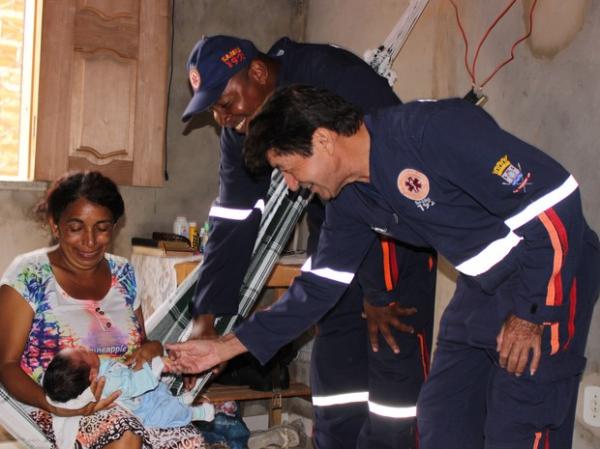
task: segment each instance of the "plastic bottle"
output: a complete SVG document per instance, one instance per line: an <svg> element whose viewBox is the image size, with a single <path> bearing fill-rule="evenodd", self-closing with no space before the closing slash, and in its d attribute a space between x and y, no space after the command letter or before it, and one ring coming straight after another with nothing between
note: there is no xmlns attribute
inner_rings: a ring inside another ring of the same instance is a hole
<svg viewBox="0 0 600 449"><path fill-rule="evenodd" d="M182 216L177 216L173 224L173 233L188 238L189 234L189 230L188 223L186 217Z"/></svg>
<svg viewBox="0 0 600 449"><path fill-rule="evenodd" d="M199 247L199 230L196 222L192 221L190 222L189 223L189 238L192 248L198 249Z"/></svg>
<svg viewBox="0 0 600 449"><path fill-rule="evenodd" d="M210 222L206 221L200 231L200 248L201 252L204 252L208 240L209 228L209 223Z"/></svg>

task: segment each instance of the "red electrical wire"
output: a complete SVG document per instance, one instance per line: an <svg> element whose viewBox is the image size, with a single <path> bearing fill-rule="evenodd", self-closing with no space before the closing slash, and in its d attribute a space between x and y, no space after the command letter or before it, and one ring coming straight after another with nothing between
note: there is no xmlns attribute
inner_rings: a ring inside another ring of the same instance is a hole
<svg viewBox="0 0 600 449"><path fill-rule="evenodd" d="M498 16L492 23L482 38L478 46L473 60L473 64L472 68L473 78L476 79L476 66L481 48L493 29L497 24L508 12L512 8L516 2L516 0L512 0Z"/></svg>
<svg viewBox="0 0 600 449"><path fill-rule="evenodd" d="M491 80L500 69L509 63L514 59L514 51L517 46L531 35L533 27L533 14L538 0L533 0L529 15L529 28L526 34L520 38L512 45L509 57L495 68L491 74L479 85L477 85L476 76L476 65L480 51L485 41L498 22L503 18L516 2L516 0L510 0L504 9L492 23L480 41L475 54L471 69L468 63L468 41L459 16L458 8L453 0L448 0L454 7L457 23L465 44L465 50L464 61L466 69L471 79L474 88L481 89Z"/></svg>
<svg viewBox="0 0 600 449"><path fill-rule="evenodd" d="M456 17L457 24L462 35L465 46L464 61L465 67L472 81L472 84L475 85L475 80L472 72L469 66L468 59L468 49L469 47L467 38L459 16L459 12L457 7L453 0L449 0L454 8Z"/></svg>

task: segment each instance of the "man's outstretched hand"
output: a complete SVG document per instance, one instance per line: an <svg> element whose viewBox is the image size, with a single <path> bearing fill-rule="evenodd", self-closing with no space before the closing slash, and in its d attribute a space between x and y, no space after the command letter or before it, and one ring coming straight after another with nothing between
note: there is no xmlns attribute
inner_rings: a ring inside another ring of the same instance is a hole
<svg viewBox="0 0 600 449"><path fill-rule="evenodd" d="M214 326L215 315L209 314L203 314L194 318L192 330L188 340L211 340L216 339L219 337ZM198 378L196 375L185 375L183 378L183 384L185 389L189 391L195 386ZM213 376L216 376L224 370L226 363L222 363L213 368Z"/></svg>
<svg viewBox="0 0 600 449"><path fill-rule="evenodd" d="M216 340L189 340L185 342L164 345L168 352L168 359L165 367L165 371L173 373L184 374L194 374L203 372L246 351L247 350L234 334L229 334Z"/></svg>

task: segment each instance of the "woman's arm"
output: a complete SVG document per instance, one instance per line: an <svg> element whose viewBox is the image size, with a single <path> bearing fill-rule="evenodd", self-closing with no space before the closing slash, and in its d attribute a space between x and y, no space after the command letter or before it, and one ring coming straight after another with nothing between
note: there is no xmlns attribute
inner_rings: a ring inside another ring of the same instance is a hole
<svg viewBox="0 0 600 449"><path fill-rule="evenodd" d="M105 399L93 402L78 410L69 410L58 408L49 404L42 388L21 369L20 360L27 341L34 316L33 310L18 292L8 285L1 285L0 290L0 339L3 343L0 347L0 382L12 397L24 403L47 411L60 416L68 416L87 415L110 406L120 394L114 393ZM104 379L98 379L92 383L91 388L96 398L100 398L104 384Z"/></svg>
<svg viewBox="0 0 600 449"><path fill-rule="evenodd" d="M3 343L0 347L0 381L4 387L13 397L22 402L49 411L51 406L47 403L43 389L23 371L20 366L21 357L27 341L34 315L33 311L22 296L10 286L2 285L0 289L0 339Z"/></svg>
<svg viewBox="0 0 600 449"><path fill-rule="evenodd" d="M145 329L144 319L141 306L134 311L136 318L139 323L142 335L142 342L139 348L134 351L126 360L126 364L130 366L135 370L141 369L144 362L150 363L153 358L163 356L163 352L164 352L162 344L158 341L147 340Z"/></svg>

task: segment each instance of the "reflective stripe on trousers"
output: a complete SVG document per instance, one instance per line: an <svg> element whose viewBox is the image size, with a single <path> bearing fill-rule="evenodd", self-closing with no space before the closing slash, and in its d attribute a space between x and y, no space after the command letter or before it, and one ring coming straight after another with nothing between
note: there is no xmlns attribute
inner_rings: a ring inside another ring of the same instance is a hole
<svg viewBox="0 0 600 449"><path fill-rule="evenodd" d="M325 396L313 396L312 401L313 405L317 407L323 407L336 406L364 402L368 402L369 412L381 416L392 418L407 418L416 417L416 405L406 406L395 406L379 404L373 401L369 401L369 392L354 392Z"/></svg>

